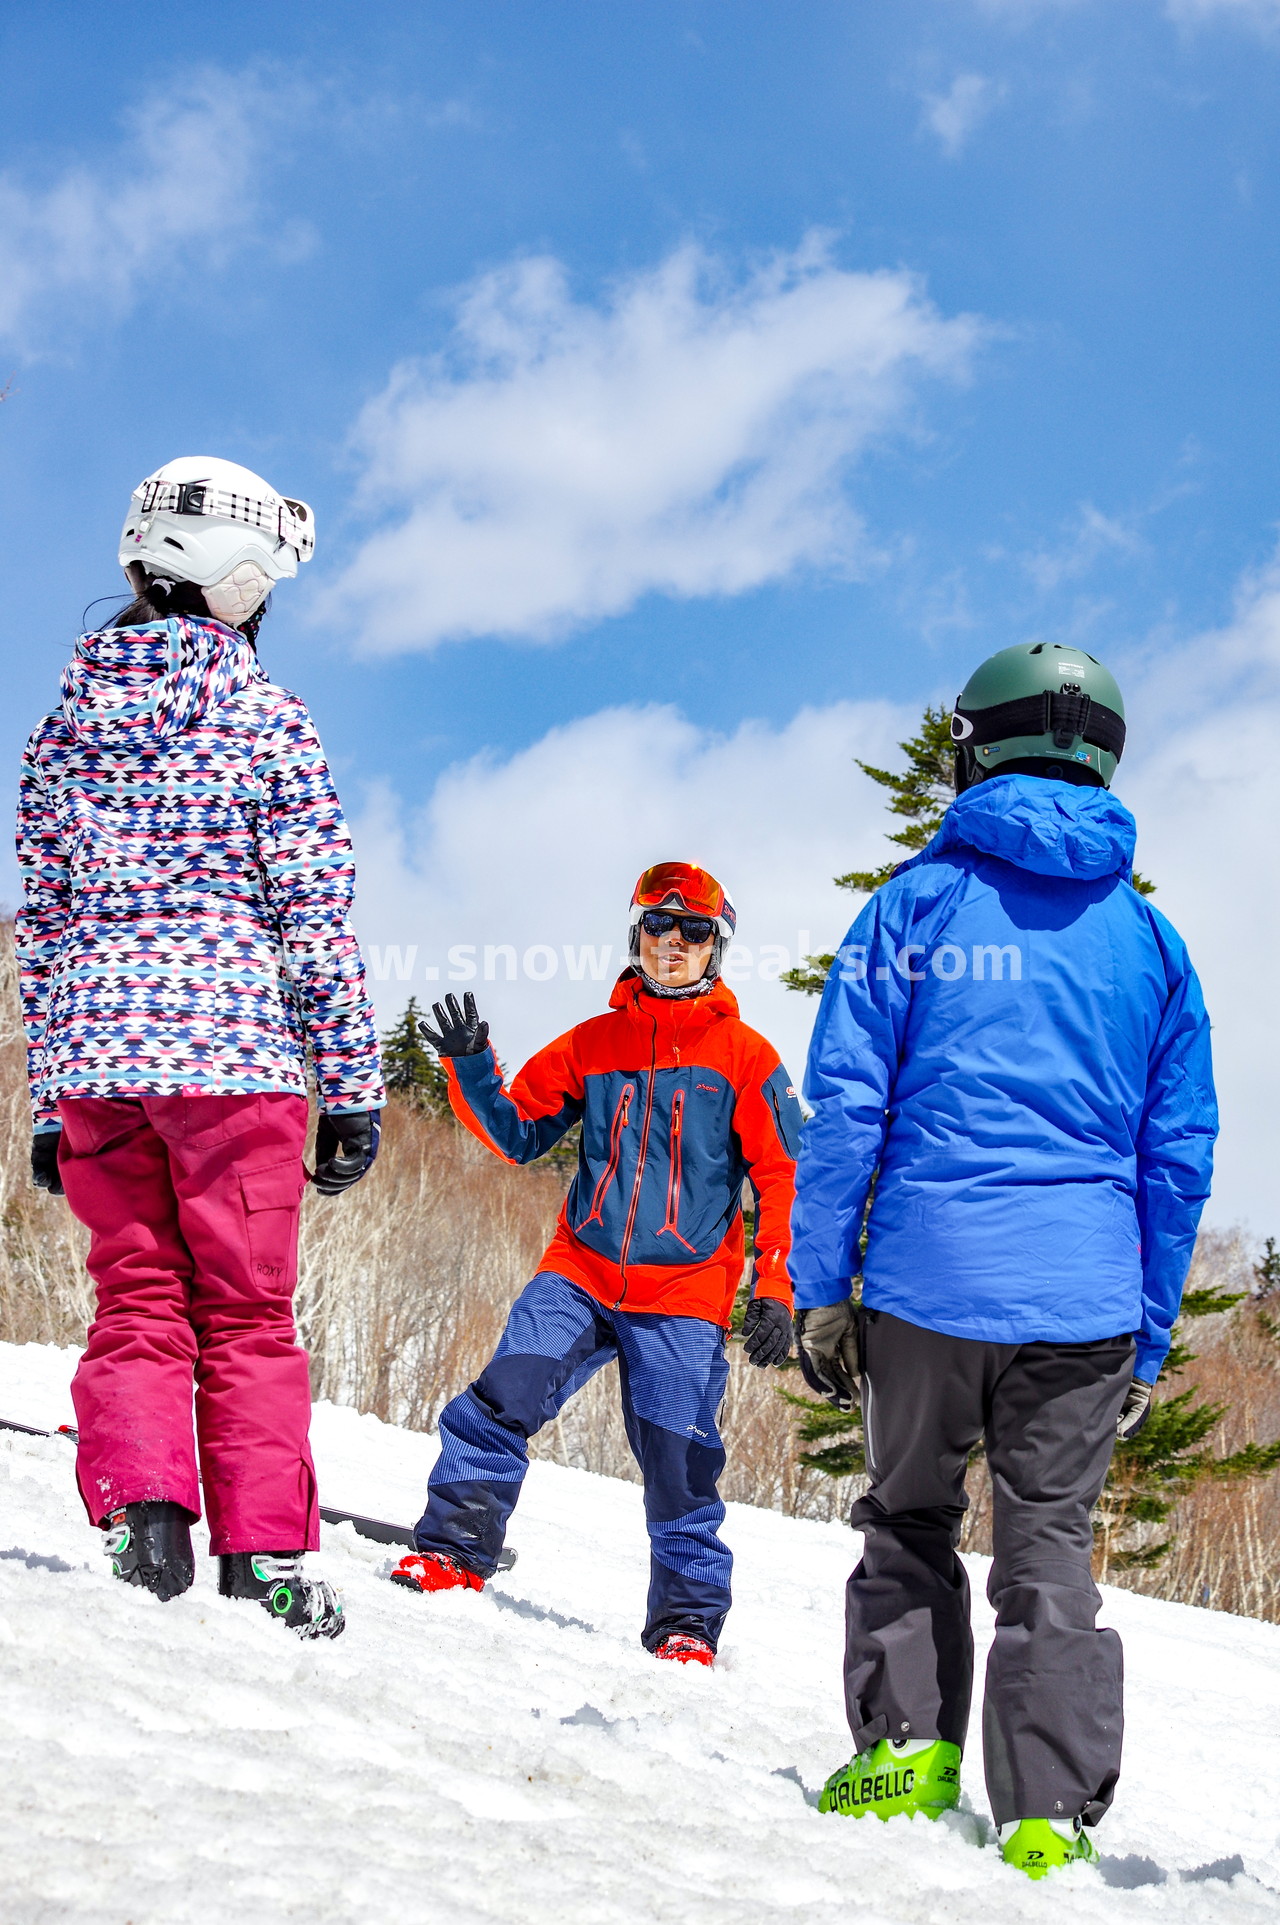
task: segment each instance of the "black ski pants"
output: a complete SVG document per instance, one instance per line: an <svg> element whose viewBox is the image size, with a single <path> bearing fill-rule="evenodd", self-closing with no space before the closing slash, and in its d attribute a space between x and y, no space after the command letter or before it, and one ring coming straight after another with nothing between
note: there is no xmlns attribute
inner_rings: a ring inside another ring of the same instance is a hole
<svg viewBox="0 0 1280 1925"><path fill-rule="evenodd" d="M964 1485L969 1454L983 1436L993 1488L994 1555L988 1585L997 1625L987 1669L983 1727L987 1787L996 1824L1026 1817L1099 1819L1112 1800L1121 1760L1124 1664L1118 1634L1095 1626L1100 1597L1091 1577L1092 1511L1106 1475L1135 1352L1129 1335L1086 1344L1002 1344L959 1338L924 1329L886 1313L865 1311L862 1330L864 1421L870 1489L853 1506L850 1523L864 1534L864 1552L847 1586L846 1702L856 1747L865 1751L882 1738L942 1739L964 1747L972 1693L973 1651L967 1576L956 1550L967 1502Z"/></svg>

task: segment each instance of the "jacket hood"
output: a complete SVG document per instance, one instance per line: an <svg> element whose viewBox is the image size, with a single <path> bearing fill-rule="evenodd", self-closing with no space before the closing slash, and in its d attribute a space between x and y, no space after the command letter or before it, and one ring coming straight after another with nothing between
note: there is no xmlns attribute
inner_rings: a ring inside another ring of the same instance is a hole
<svg viewBox="0 0 1280 1925"><path fill-rule="evenodd" d="M1018 774L988 778L956 799L923 856L938 856L958 847L974 849L1042 875L1085 882L1132 871L1137 826L1130 812L1106 790Z"/></svg>
<svg viewBox="0 0 1280 1925"><path fill-rule="evenodd" d="M711 990L701 997L684 999L667 999L651 996L644 998L645 1013L658 1016L660 1023L664 1017L686 1016L690 1011L701 1011L718 1016L739 1016L739 1007L736 997L721 978L717 978ZM609 997L609 1007L613 1009L637 1008L644 993L642 978L629 966L618 979Z"/></svg>
<svg viewBox="0 0 1280 1925"><path fill-rule="evenodd" d="M62 710L73 736L83 742L141 743L163 741L179 734L228 697L255 681L266 679L250 643L240 633L216 622L177 617L137 627L111 628L81 636L61 680Z"/></svg>

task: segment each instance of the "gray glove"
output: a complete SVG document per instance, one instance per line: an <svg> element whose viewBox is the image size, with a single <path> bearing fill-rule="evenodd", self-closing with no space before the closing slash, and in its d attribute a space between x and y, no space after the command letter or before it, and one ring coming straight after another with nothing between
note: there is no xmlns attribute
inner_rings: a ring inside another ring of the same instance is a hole
<svg viewBox="0 0 1280 1925"><path fill-rule="evenodd" d="M807 1385L841 1411L852 1413L860 1408L860 1391L858 1345L858 1307L850 1297L837 1304L801 1310L796 1313L795 1324L800 1369Z"/></svg>
<svg viewBox="0 0 1280 1925"><path fill-rule="evenodd" d="M1116 1429L1118 1440L1130 1441L1141 1431L1150 1416L1152 1395L1154 1386L1134 1378L1129 1387L1117 1421Z"/></svg>

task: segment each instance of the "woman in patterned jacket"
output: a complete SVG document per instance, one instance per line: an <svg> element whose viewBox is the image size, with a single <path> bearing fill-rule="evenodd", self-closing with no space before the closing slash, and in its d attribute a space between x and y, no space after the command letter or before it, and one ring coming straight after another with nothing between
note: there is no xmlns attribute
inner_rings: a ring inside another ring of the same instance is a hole
<svg viewBox="0 0 1280 1925"><path fill-rule="evenodd" d="M375 1158L383 1090L374 1024L349 915L354 878L350 838L314 726L302 701L266 678L254 647L268 592L314 551L312 514L236 464L192 457L166 465L134 492L119 549L135 598L107 628L81 637L63 677L61 703L33 732L23 762L17 839L25 898L17 928L34 1118L32 1177L87 1225L98 1308L72 1388L79 1429L78 1486L118 1577L170 1599L194 1582L190 1527L205 1502L222 1595L254 1598L306 1636L336 1636L345 1621L331 1586L303 1575L301 1555L319 1544L307 1360L292 1321L310 1062L320 1100L315 1187L332 1196L359 1179Z"/></svg>

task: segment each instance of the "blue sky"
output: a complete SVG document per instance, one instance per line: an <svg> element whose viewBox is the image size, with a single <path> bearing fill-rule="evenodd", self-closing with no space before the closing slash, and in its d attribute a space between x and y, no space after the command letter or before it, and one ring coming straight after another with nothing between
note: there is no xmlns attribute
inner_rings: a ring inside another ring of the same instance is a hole
<svg viewBox="0 0 1280 1925"><path fill-rule="evenodd" d="M7 12L0 30L0 378L13 377L0 417L0 637L6 672L2 759L11 771L92 598L116 592L115 542L130 487L170 455L222 452L316 507L318 558L277 600L261 643L269 669L311 701L358 832L365 940L419 946L418 994L449 943L614 938L612 902L663 838L714 852L770 941L833 940L853 909L828 878L877 846L882 820L851 755L885 753L925 699L953 696L968 667L997 646L1042 635L1086 645L1127 677L1137 706L1131 799L1170 914L1210 944L1228 912L1205 874L1272 792L1223 785L1219 746L1272 712L1280 313L1280 5L1274 0L805 0L645 0L645 5L239 5L168 5L141 41L132 15L56 4ZM1239 1070L1224 1208L1264 1217L1266 1078L1254 1035L1223 1039ZM514 1059L600 996L558 981L492 986ZM743 1004L798 1057L810 1010L753 977ZM1234 1022L1248 974L1235 949L1204 969ZM1185 765L1157 759L1191 704L1204 733ZM1272 941L1271 923L1249 923L1246 949Z"/></svg>

